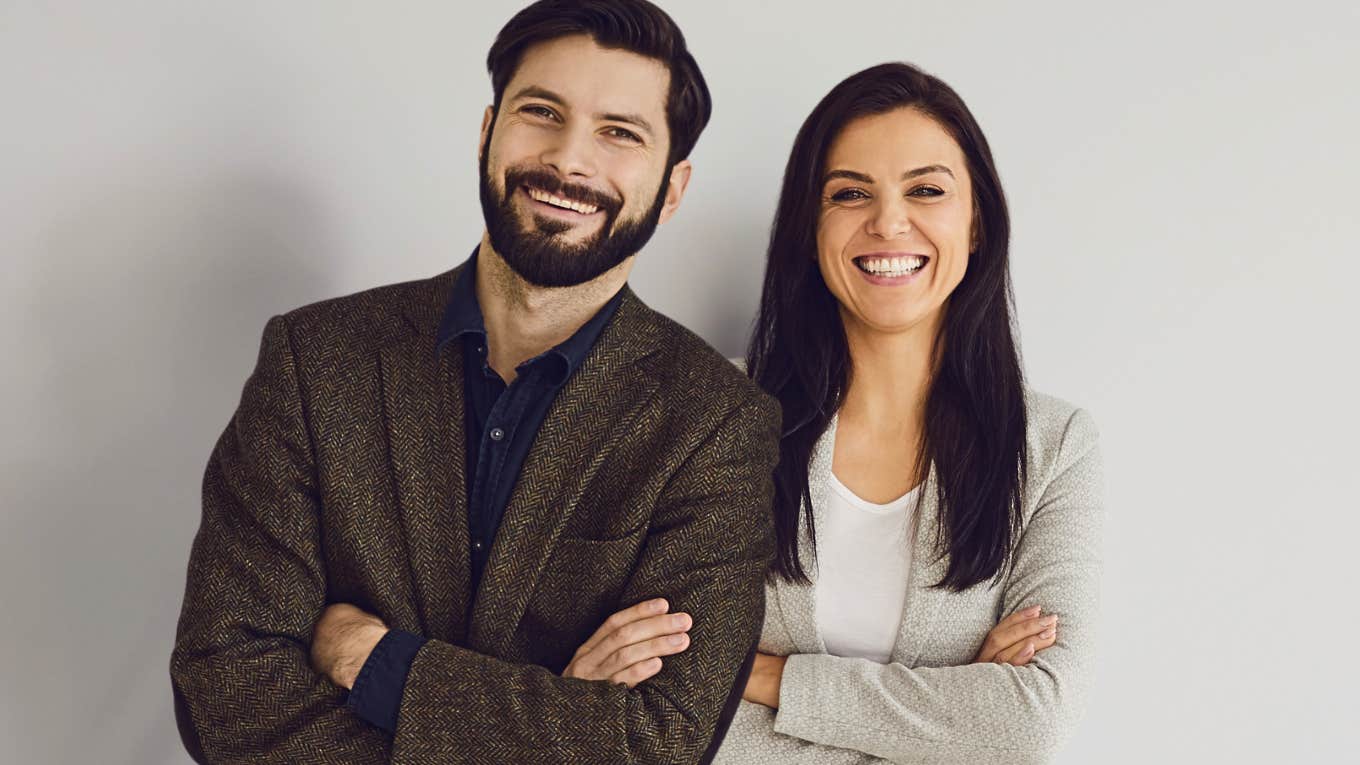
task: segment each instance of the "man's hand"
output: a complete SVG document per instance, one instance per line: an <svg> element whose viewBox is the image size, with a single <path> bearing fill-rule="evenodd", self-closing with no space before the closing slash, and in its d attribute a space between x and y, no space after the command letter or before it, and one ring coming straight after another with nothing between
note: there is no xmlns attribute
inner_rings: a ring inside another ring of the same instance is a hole
<svg viewBox="0 0 1360 765"><path fill-rule="evenodd" d="M578 648L571 662L563 672L563 676L591 680L605 680L631 688L659 672L662 666L662 657L680 653L689 647L688 629L692 626L692 618L686 613L667 614L669 603L663 599L653 599L635 605L611 615L592 636Z"/></svg>
<svg viewBox="0 0 1360 765"><path fill-rule="evenodd" d="M329 605L323 612L314 629L311 648L311 663L314 670L326 676L334 683L348 689L352 688L359 672L373 649L389 629L379 618L345 602Z"/></svg>
<svg viewBox="0 0 1360 765"><path fill-rule="evenodd" d="M756 653L752 669L743 694L744 700L777 709L779 705L779 699L782 673L788 657Z"/></svg>

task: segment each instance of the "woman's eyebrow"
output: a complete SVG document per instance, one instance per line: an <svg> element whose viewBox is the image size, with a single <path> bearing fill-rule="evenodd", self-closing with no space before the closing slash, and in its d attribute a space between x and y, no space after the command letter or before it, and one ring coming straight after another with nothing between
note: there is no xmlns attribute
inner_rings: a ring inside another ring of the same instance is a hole
<svg viewBox="0 0 1360 765"><path fill-rule="evenodd" d="M823 184L838 179L845 179L870 184L874 182L872 176L856 171L845 169L838 169L827 172L823 179ZM952 170L946 166L935 164L921 167L908 171L900 177L903 181L923 175L940 172L954 177Z"/></svg>

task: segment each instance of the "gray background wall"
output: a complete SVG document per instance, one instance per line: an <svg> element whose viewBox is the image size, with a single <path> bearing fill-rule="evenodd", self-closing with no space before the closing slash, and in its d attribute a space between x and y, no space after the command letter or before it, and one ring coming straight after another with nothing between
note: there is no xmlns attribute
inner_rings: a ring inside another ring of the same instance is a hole
<svg viewBox="0 0 1360 765"><path fill-rule="evenodd" d="M1101 425L1108 468L1107 614L1099 694L1061 762L1337 761L1354 755L1355 661L1355 373L1356 199L1360 17L1353 4L1089 3L720 2L669 0L713 86L717 114L694 155L695 177L682 211L643 254L633 282L640 295L734 356L753 315L765 239L785 158L797 126L818 98L844 75L886 59L909 59L944 77L964 95L989 134L1014 209L1014 271L1027 367L1034 386L1088 407ZM0 762L186 763L173 728L167 668L206 456L234 408L269 315L318 299L443 271L466 256L482 229L475 194L474 143L489 89L482 62L489 41L519 3L383 2L0 2L0 312L2 505L0 520Z"/></svg>

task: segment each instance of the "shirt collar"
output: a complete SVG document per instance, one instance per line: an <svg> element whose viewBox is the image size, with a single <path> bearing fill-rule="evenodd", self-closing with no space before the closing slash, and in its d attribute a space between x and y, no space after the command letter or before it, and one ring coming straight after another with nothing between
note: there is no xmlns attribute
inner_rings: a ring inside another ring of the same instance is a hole
<svg viewBox="0 0 1360 765"><path fill-rule="evenodd" d="M436 348L442 352L445 345L454 339L461 337L478 342L484 359L486 334L483 316L476 294L476 269L477 253L475 249L460 271L454 285L439 328ZM565 341L520 365L516 371L521 372L544 361L551 361L546 365L553 368L552 376L555 385L561 385L578 369L594 346L604 328L617 311L625 292L621 287L596 314Z"/></svg>

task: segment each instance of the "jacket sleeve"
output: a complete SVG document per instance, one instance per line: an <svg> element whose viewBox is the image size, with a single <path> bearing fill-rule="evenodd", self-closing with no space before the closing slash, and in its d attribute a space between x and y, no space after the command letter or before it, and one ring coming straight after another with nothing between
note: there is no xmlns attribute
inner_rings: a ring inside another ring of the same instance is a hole
<svg viewBox="0 0 1360 765"><path fill-rule="evenodd" d="M630 603L665 596L674 610L692 614L691 648L666 660L660 673L634 687L559 677L543 667L506 662L437 640L428 641L417 654L407 678L393 748L393 763L579 762L584 763L692 763L700 760L709 748L739 669L755 646L763 617L764 575L774 549L770 510L773 466L777 458L779 413L772 399L755 394L713 428L670 481L654 510L639 562L620 599Z"/></svg>
<svg viewBox="0 0 1360 765"><path fill-rule="evenodd" d="M1077 410L1067 423L1053 471L1017 547L1015 565L1002 595L1003 614L1034 604L1059 615L1058 641L1022 667L985 663L951 667L919 668L825 655L794 655L787 661L781 685L780 706L772 721L774 732L821 744L852 749L899 763L938 762L1043 762L1066 738L1080 715L1092 673L1100 578L1103 514L1102 466L1095 427L1086 412Z"/></svg>
<svg viewBox="0 0 1360 765"><path fill-rule="evenodd" d="M186 749L200 762L280 763L309 762L364 763L387 762L390 746L387 736L358 719L345 705L345 691L311 669L308 654L313 627L325 605L326 581L320 545L320 510L313 451L306 425L287 324L277 316L266 325L256 369L246 383L238 410L216 444L204 476L201 524L192 547L185 595L170 666L177 718Z"/></svg>

